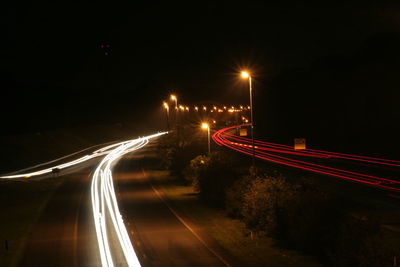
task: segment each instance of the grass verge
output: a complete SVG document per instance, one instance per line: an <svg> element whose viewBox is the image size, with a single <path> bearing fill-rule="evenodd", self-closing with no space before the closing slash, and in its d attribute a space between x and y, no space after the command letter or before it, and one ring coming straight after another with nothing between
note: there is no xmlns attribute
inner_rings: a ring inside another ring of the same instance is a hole
<svg viewBox="0 0 400 267"><path fill-rule="evenodd" d="M207 207L200 202L197 197L191 186L179 185L174 178L170 176L168 171L154 171L148 171L149 176L153 179L153 183L159 188L178 211L183 213L194 223L203 229L225 249L229 253L235 258L244 266L321 266L316 259L306 256L294 251L280 248L275 245L273 239L266 237L253 236L245 227L244 223L226 216L223 211Z"/></svg>

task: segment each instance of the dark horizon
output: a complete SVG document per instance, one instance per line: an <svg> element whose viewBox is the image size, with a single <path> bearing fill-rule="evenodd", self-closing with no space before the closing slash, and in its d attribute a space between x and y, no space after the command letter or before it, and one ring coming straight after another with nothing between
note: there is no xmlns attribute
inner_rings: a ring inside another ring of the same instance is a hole
<svg viewBox="0 0 400 267"><path fill-rule="evenodd" d="M399 133L400 107L397 103L400 81L397 74L399 70L400 21L395 17L400 11L399 4L332 5L328 7L300 4L249 4L245 6L228 2L203 4L197 7L168 4L121 6L111 4L107 6L75 5L66 2L62 3L8 6L2 20L7 30L2 50L1 85L3 89L2 120L4 127L1 136L77 126L130 121L146 121L145 116L155 116L162 102L172 92L177 93L185 104L206 101L229 104L240 103L245 104L248 99L247 84L236 76L243 67L251 71L254 77L255 107L255 120L259 136L287 143L295 137L307 137L312 145L366 153L388 155L398 158L396 139Z"/></svg>

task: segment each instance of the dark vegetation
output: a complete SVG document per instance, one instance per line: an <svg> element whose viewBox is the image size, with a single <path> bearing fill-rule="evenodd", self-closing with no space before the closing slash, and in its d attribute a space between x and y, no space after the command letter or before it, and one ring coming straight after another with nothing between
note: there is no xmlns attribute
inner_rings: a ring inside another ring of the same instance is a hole
<svg viewBox="0 0 400 267"><path fill-rule="evenodd" d="M400 250L395 242L388 242L387 233L376 216L355 215L350 208L348 203L332 190L326 190L317 179L311 179L295 172L281 172L275 167L270 166L258 168L249 168L250 160L224 150L214 148L213 152L208 155L196 143L206 146L199 137L189 133L186 137L185 145L178 141L180 136L175 133L162 138L159 149L166 169L170 169L180 183L192 184L200 199L208 206L224 210L228 216L242 220L252 236L262 237L266 236L273 237L277 246L298 250L306 254L315 256L324 264L335 266L392 266L394 257L400 255ZM198 131L198 129L189 129L187 131ZM198 155L199 151L204 153Z"/></svg>
<svg viewBox="0 0 400 267"><path fill-rule="evenodd" d="M182 180L184 179L184 170L185 168L195 156L203 152L206 145L202 146L201 137L198 132L193 127L187 126L182 126L176 131L174 131L167 135L163 136L159 139L159 145L158 149L160 154L161 159L161 163L163 167L170 170L172 174Z"/></svg>

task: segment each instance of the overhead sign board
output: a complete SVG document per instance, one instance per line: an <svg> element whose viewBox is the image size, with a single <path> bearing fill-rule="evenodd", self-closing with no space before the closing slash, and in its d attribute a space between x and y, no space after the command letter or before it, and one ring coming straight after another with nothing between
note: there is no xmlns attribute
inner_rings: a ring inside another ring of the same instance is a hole
<svg viewBox="0 0 400 267"><path fill-rule="evenodd" d="M245 128L241 128L239 132L240 136L247 136L247 129Z"/></svg>

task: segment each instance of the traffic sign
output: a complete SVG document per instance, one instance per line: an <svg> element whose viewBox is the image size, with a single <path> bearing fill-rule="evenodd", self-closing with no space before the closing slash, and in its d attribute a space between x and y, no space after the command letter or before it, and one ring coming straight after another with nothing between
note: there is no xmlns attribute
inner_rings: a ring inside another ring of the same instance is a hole
<svg viewBox="0 0 400 267"><path fill-rule="evenodd" d="M294 141L294 149L299 150L306 149L306 139L304 138L295 138Z"/></svg>
<svg viewBox="0 0 400 267"><path fill-rule="evenodd" d="M241 128L239 133L241 137L242 136L247 136L247 129L245 128Z"/></svg>

